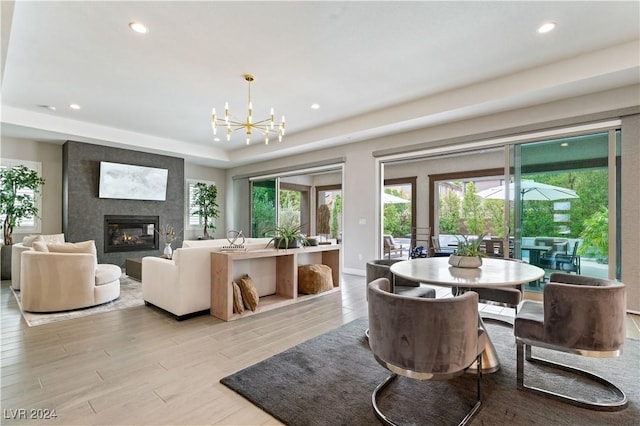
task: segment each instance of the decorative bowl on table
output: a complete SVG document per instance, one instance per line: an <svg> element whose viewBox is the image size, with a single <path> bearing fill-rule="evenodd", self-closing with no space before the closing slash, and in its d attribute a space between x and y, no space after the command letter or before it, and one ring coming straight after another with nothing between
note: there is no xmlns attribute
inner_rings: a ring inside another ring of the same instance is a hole
<svg viewBox="0 0 640 426"><path fill-rule="evenodd" d="M451 266L463 268L479 268L482 264L482 258L479 256L463 256L452 254L449 258L448 262Z"/></svg>

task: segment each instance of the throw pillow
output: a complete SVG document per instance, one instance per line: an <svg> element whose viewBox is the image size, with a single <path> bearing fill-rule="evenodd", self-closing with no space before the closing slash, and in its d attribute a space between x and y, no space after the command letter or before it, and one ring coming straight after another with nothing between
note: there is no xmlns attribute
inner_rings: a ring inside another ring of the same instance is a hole
<svg viewBox="0 0 640 426"><path fill-rule="evenodd" d="M62 234L41 235L41 238L48 244L65 244L64 233L60 233Z"/></svg>
<svg viewBox="0 0 640 426"><path fill-rule="evenodd" d="M32 247L35 251L42 252L49 252L48 247L46 243L42 241L34 241L32 245Z"/></svg>
<svg viewBox="0 0 640 426"><path fill-rule="evenodd" d="M33 247L33 242L38 241L42 240L42 239L41 235L29 235L25 237L24 237L22 242L23 246L28 247Z"/></svg>
<svg viewBox="0 0 640 426"><path fill-rule="evenodd" d="M97 268L97 252L94 240L88 240L88 241L73 243L68 243L58 244L60 243L48 244L47 247L49 252L66 253L88 253L93 255L95 267Z"/></svg>
<svg viewBox="0 0 640 426"><path fill-rule="evenodd" d="M64 234L53 234L49 235L29 235L23 238L22 244L26 247L31 247L35 241L43 241L47 244L51 244L53 243L60 244L64 244L65 240L64 239Z"/></svg>
<svg viewBox="0 0 640 426"><path fill-rule="evenodd" d="M233 309L235 313L241 314L244 312L244 308L242 296L240 286L235 282L232 283L233 289Z"/></svg>
<svg viewBox="0 0 640 426"><path fill-rule="evenodd" d="M239 285L242 294L242 298L247 309L249 309L254 312L259 302L259 296L256 288L250 276L245 274L239 281Z"/></svg>

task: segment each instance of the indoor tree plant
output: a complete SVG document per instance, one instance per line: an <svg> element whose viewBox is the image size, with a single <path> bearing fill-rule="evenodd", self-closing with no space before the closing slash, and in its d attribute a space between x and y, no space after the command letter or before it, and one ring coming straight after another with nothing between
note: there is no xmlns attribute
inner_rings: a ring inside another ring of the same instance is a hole
<svg viewBox="0 0 640 426"><path fill-rule="evenodd" d="M39 176L36 171L25 166L21 165L8 168L0 169L0 214L3 218L3 239L4 243L1 254L2 260L2 279L10 279L11 251L11 246L13 243L13 232L15 227L20 225L21 221L28 217L36 217L38 214L38 210L35 200L35 195L39 193L42 185L44 185L45 180ZM25 189L33 191L33 193L25 193Z"/></svg>
<svg viewBox="0 0 640 426"><path fill-rule="evenodd" d="M455 253L450 256L448 263L453 266L467 268L475 268L481 266L483 253L480 248L483 240L486 234L481 234L475 239L471 239L467 236L463 235L463 240L459 240L458 247Z"/></svg>
<svg viewBox="0 0 640 426"><path fill-rule="evenodd" d="M0 170L0 215L4 217L3 224L3 232L4 244L8 246L13 244L12 234L15 227L19 225L24 218L38 215L38 209L36 205L34 196L23 191L26 189L32 190L34 194L39 194L41 186L45 183L44 179L40 177L36 171L25 166L14 166L16 167L7 168Z"/></svg>
<svg viewBox="0 0 640 426"><path fill-rule="evenodd" d="M194 200L192 206L196 208L191 212L202 217L204 227L203 236L204 239L210 239L209 230L215 231L215 220L219 215L219 211L217 203L217 186L200 182L195 184L194 189Z"/></svg>

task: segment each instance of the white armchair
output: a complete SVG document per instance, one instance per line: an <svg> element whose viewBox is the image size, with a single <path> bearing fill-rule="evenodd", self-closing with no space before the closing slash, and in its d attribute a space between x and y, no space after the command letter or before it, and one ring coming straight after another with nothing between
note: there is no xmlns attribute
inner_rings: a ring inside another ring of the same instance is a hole
<svg viewBox="0 0 640 426"><path fill-rule="evenodd" d="M120 282L121 270L117 265L103 264L96 265L95 255L88 253L43 252L31 250L22 252L21 267L21 297L23 310L33 312L55 312L83 308L105 303L119 297L120 293Z"/></svg>

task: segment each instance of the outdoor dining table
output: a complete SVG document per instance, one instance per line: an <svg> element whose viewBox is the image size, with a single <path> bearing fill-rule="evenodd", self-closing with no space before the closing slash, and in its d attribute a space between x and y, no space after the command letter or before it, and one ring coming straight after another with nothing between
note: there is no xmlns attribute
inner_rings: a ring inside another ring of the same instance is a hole
<svg viewBox="0 0 640 426"><path fill-rule="evenodd" d="M464 268L449 266L447 257L432 257L415 259L394 263L390 269L393 274L407 279L423 283L454 287L458 287L466 291L479 287L485 288L492 287L512 286L538 280L544 276L544 270L530 264L495 258L483 258L481 267L475 268ZM500 364L496 351L488 333L486 343L482 356L482 373L492 373L499 370ZM486 331L482 318L478 316L479 326Z"/></svg>
<svg viewBox="0 0 640 426"><path fill-rule="evenodd" d="M553 248L552 246L534 245L532 246L522 246L520 250L525 250L529 252L529 262L531 265L540 266L540 260L541 254L547 252Z"/></svg>

